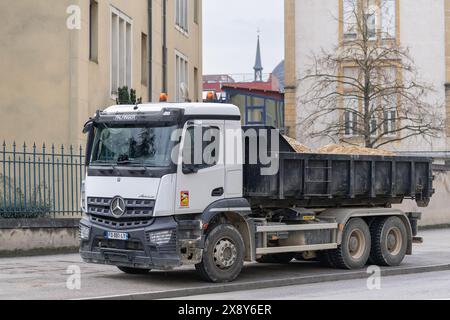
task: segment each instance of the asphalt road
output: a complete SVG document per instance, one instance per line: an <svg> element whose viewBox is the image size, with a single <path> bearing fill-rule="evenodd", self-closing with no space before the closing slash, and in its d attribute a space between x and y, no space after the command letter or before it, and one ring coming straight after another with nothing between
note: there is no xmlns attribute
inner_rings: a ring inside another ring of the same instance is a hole
<svg viewBox="0 0 450 320"><path fill-rule="evenodd" d="M144 276L132 276L124 274L111 266L84 264L76 253L75 255L64 255L12 258L0 258L0 299L82 299L106 297L134 299L145 299L166 298L261 288L268 287L280 287L293 284L309 284L320 281L324 283L313 284L319 294L322 288L329 288L330 293L337 282L328 282L335 279L347 280L359 278L359 280L349 281L348 286L361 287L368 275L365 271L347 271L322 268L316 263L295 262L288 265L256 264L247 264L238 280L232 284L222 285L201 282L192 266L168 272L153 272ZM387 272L394 272L398 275L416 269L430 270L429 266L445 266L444 270L450 270L450 229L424 231L420 234L426 239L424 244L414 246L414 255L406 258L405 262L401 267L384 269ZM80 279L80 289L77 288L78 281L70 272L81 270ZM422 279L426 274L415 276ZM436 286L441 284L437 281ZM225 293L220 294L225 297Z"/></svg>
<svg viewBox="0 0 450 320"><path fill-rule="evenodd" d="M320 283L253 290L241 291L230 293L191 296L183 298L186 300L421 300L428 299L450 300L450 271L444 271L440 272L436 272L396 276L381 277L380 286L379 288L368 289L366 279L360 279Z"/></svg>

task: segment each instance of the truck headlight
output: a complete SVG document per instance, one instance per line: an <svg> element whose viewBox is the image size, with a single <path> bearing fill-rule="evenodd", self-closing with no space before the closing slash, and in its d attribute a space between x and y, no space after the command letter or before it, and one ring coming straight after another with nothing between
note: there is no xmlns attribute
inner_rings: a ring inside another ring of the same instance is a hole
<svg viewBox="0 0 450 320"><path fill-rule="evenodd" d="M90 228L82 224L81 223L79 227L80 239L83 240L89 240L90 232Z"/></svg>
<svg viewBox="0 0 450 320"><path fill-rule="evenodd" d="M87 212L86 203L86 198L85 185L85 181L82 181L81 186L81 197L80 202L81 208L83 212Z"/></svg>
<svg viewBox="0 0 450 320"><path fill-rule="evenodd" d="M167 244L171 241L173 233L173 231L171 230L167 230L165 231L153 232L149 234L149 237L150 243L158 245L163 245Z"/></svg>

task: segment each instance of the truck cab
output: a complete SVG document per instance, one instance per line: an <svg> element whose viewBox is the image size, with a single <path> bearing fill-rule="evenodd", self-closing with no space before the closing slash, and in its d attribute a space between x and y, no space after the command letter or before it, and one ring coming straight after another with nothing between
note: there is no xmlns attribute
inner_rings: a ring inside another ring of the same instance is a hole
<svg viewBox="0 0 450 320"><path fill-rule="evenodd" d="M145 272L150 269L168 269L185 264L195 264L201 262L204 221L200 217L207 209L237 199L240 207L251 210L242 198L242 146L240 112L236 106L223 104L149 104L134 106L114 106L98 113L86 123L85 130L88 136L86 163L86 174L82 195L82 207L85 213L80 225L81 235L81 255L86 262L112 264L128 272ZM226 163L225 154L235 155L235 161Z"/></svg>

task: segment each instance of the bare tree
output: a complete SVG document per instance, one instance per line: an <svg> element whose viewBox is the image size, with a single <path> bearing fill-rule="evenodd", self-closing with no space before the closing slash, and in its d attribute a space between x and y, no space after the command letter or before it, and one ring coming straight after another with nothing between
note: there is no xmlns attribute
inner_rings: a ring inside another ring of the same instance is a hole
<svg viewBox="0 0 450 320"><path fill-rule="evenodd" d="M324 50L313 56L312 65L300 82L305 93L298 99L307 114L301 122L302 128L307 131L310 137L324 136L346 143L355 145L364 144L365 147L378 148L384 145L418 136L429 138L438 137L445 126L440 106L427 102L427 95L433 91L432 87L420 81L408 49L401 46L389 32L389 28L382 28L376 23L377 15L381 15L383 8L370 6L371 0L345 0L346 4L351 3L340 22L344 25L344 35L341 43L329 52Z"/></svg>

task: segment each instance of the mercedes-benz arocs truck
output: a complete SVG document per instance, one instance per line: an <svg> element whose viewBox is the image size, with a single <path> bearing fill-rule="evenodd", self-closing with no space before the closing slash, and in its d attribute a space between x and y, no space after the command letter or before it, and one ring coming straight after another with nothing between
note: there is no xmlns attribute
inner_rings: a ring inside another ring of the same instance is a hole
<svg viewBox="0 0 450 320"><path fill-rule="evenodd" d="M242 127L240 111L236 106L225 104L180 104L162 103L111 107L98 113L86 123L84 130L87 134L86 173L81 199L84 216L80 223L81 255L85 262L114 265L125 273L136 274L147 273L152 269L166 270L185 265L194 265L203 280L214 282L232 281L238 277L245 262L288 263L296 257L315 258L327 266L348 269L363 268L367 263L383 266L398 266L407 254L412 254L412 243L417 238L417 222L421 213L406 213L391 207L407 199L415 199L420 206L427 205L433 193L432 159L425 158L386 156L297 153L275 129L262 126Z"/></svg>

